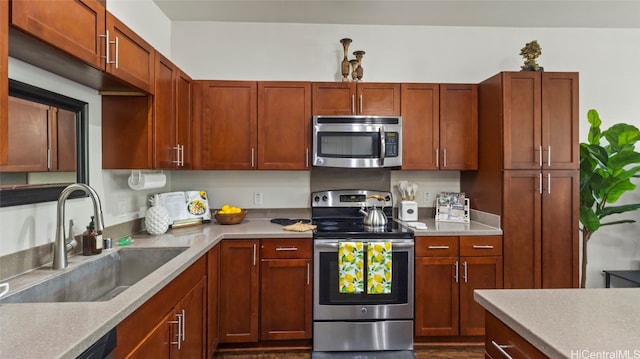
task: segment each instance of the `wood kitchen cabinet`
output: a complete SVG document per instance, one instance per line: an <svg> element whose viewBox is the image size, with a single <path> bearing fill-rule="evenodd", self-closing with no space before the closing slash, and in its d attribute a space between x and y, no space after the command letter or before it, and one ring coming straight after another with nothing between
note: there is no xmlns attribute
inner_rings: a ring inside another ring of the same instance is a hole
<svg viewBox="0 0 640 359"><path fill-rule="evenodd" d="M191 137L191 78L160 53L156 52L155 74L153 139L154 145L154 169L190 169L192 148Z"/></svg>
<svg viewBox="0 0 640 359"><path fill-rule="evenodd" d="M517 333L488 311L485 315L486 320L485 355L488 358L492 358L499 359L508 357L501 352L504 351L513 358L548 358L548 357Z"/></svg>
<svg viewBox="0 0 640 359"><path fill-rule="evenodd" d="M112 96L102 95L102 169L153 169L153 96Z"/></svg>
<svg viewBox="0 0 640 359"><path fill-rule="evenodd" d="M11 2L11 14L10 25L16 30L11 37L17 41L12 40L11 49L12 55L23 60L91 87L103 90L123 89L123 86L113 82L123 82L147 93L153 93L154 57L154 48L109 12L97 0L45 0L41 1L15 0ZM44 46L33 44L27 36L43 41ZM101 74L112 74L113 79ZM55 48L59 53L50 50ZM43 52L49 56L41 56ZM92 72L90 68L98 70Z"/></svg>
<svg viewBox="0 0 640 359"><path fill-rule="evenodd" d="M447 237L416 237L415 298L415 337L448 336L484 336L484 309L473 300L473 290L502 288L502 236L466 236L460 237L451 236Z"/></svg>
<svg viewBox="0 0 640 359"><path fill-rule="evenodd" d="M207 306L207 349L206 353L208 358L213 358L216 349L220 340L219 335L219 316L220 276L220 249L221 245L218 243L208 252L207 265L208 265L207 276L207 291L208 295Z"/></svg>
<svg viewBox="0 0 640 359"><path fill-rule="evenodd" d="M14 97L8 97L8 138L6 143L9 153L6 165L0 166L2 172L45 172L66 171L75 172L76 166L76 114L70 111Z"/></svg>
<svg viewBox="0 0 640 359"><path fill-rule="evenodd" d="M2 25L0 28L0 166L7 164L8 160L8 74L8 25ZM9 20L9 1L2 1L0 4L0 24L7 24Z"/></svg>
<svg viewBox="0 0 640 359"><path fill-rule="evenodd" d="M308 239L262 239L261 244L261 280L260 303L260 340L301 339L310 339L312 334L312 241Z"/></svg>
<svg viewBox="0 0 640 359"><path fill-rule="evenodd" d="M313 100L312 111L313 115L369 115L392 116L400 115L400 111L401 99L400 95L401 91L399 83L349 82L316 82L312 84L312 96Z"/></svg>
<svg viewBox="0 0 640 359"><path fill-rule="evenodd" d="M205 358L206 309L207 291L206 281L207 257L202 257L119 324L117 328L117 344L114 358Z"/></svg>
<svg viewBox="0 0 640 359"><path fill-rule="evenodd" d="M413 170L473 170L477 168L477 140L477 85L469 84L442 84L406 83L401 85L402 101L401 112L403 119L403 160L402 169Z"/></svg>
<svg viewBox="0 0 640 359"><path fill-rule="evenodd" d="M201 155L197 167L203 169L255 169L280 170L309 169L310 113L310 84L306 82L264 82L242 81L195 81L194 101L196 128L200 129L198 141Z"/></svg>
<svg viewBox="0 0 640 359"><path fill-rule="evenodd" d="M477 172L461 172L461 190L471 198L473 208L501 216L504 239L504 288L544 288L577 287L579 278L578 232L579 222L579 144L577 135L578 73L503 72L483 81L479 86L479 163Z"/></svg>
<svg viewBox="0 0 640 359"><path fill-rule="evenodd" d="M221 244L220 261L219 332L221 343L257 342L259 337L258 315L259 309L259 244L260 240L234 240L223 240Z"/></svg>

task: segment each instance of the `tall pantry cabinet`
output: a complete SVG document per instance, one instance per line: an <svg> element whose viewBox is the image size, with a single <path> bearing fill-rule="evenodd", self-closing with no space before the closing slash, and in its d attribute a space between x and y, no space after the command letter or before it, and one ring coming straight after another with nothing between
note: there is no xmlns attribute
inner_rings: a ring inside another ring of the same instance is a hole
<svg viewBox="0 0 640 359"><path fill-rule="evenodd" d="M550 288L577 287L579 279L578 235L579 201L578 74L554 72L502 72L482 82L479 86L479 169L475 172L462 172L461 177L461 188L472 200L472 206L479 210L500 214L503 231L504 288Z"/></svg>

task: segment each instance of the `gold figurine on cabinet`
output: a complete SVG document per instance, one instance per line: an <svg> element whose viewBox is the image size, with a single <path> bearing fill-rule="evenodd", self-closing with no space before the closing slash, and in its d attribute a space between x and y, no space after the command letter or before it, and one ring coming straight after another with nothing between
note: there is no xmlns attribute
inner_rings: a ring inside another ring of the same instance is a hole
<svg viewBox="0 0 640 359"><path fill-rule="evenodd" d="M543 71L543 67L541 67L537 64L536 59L542 54L541 48L536 39L524 45L526 46L521 49L520 55L524 57L525 59L524 65L520 67L522 71Z"/></svg>
<svg viewBox="0 0 640 359"><path fill-rule="evenodd" d="M362 58L365 53L366 52L362 50L354 51L353 55L357 58L349 60L347 55L349 47L353 39L346 38L339 40L343 47L343 58L340 63L341 72L342 76L342 81L346 82L350 81L349 75L351 74L351 81L360 81L363 77Z"/></svg>

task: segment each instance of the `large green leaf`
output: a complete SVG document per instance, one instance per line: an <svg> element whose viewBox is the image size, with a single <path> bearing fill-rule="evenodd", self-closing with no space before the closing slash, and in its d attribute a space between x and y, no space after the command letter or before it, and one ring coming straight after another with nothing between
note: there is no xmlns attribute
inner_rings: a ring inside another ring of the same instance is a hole
<svg viewBox="0 0 640 359"><path fill-rule="evenodd" d="M598 113L596 110L590 109L587 114L588 121L591 126L588 136L588 140L590 144L599 144L601 135L600 131L601 121Z"/></svg>
<svg viewBox="0 0 640 359"><path fill-rule="evenodd" d="M590 232L594 232L600 228L600 220L591 207L580 207L580 221L586 229L587 228Z"/></svg>
<svg viewBox="0 0 640 359"><path fill-rule="evenodd" d="M609 206L605 208L600 212L599 217L602 218L607 216L610 215L623 213L640 209L640 203L636 203L634 204L630 204L615 206Z"/></svg>
<svg viewBox="0 0 640 359"><path fill-rule="evenodd" d="M640 130L632 125L621 123L619 123L612 126L608 129L606 131L602 132L602 136L605 137L610 147L612 148L613 152L617 152L622 148L628 145L632 145L640 139Z"/></svg>

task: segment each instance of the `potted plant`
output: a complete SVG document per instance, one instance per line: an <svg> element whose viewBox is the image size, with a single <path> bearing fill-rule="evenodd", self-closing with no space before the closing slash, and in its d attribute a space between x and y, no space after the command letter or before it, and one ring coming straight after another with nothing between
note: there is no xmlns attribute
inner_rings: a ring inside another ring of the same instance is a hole
<svg viewBox="0 0 640 359"><path fill-rule="evenodd" d="M636 186L630 179L634 177L639 177L640 167L640 153L635 150L635 143L640 140L640 130L634 126L622 123L615 124L604 131L600 130L601 121L597 110L590 109L587 116L590 126L588 137L588 143L580 143L580 216L582 239L582 250L581 287L584 288L586 283L587 255L588 242L594 233L603 226L636 222L631 219L615 219L605 222L605 217L636 210L640 208L640 203L620 205L614 205L624 193L635 190ZM603 139L607 143L600 143Z"/></svg>

